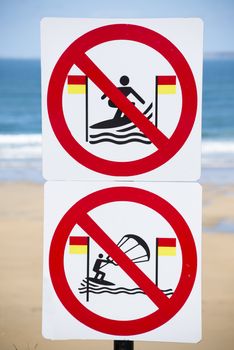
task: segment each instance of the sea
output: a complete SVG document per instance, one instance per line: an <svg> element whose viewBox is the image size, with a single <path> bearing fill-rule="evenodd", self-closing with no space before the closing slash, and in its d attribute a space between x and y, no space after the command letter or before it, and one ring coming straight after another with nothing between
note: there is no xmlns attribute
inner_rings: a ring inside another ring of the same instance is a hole
<svg viewBox="0 0 234 350"><path fill-rule="evenodd" d="M39 60L0 59L0 181L20 181L43 182L41 167L42 150L41 119L40 64ZM203 80L202 125L202 170L201 183L233 183L234 179L234 57L215 57L204 59Z"/></svg>

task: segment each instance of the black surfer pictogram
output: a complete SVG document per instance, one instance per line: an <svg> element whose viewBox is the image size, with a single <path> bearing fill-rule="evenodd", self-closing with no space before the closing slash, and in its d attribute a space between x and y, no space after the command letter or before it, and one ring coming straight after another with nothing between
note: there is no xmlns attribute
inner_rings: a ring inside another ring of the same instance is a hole
<svg viewBox="0 0 234 350"><path fill-rule="evenodd" d="M113 268L115 269L118 265L110 256L104 257L103 253L99 253L93 264L92 272L94 273L92 277L88 268L87 277L82 280L81 285L78 289L80 294L86 294L86 301L89 301L89 294L102 294L106 293L111 294L127 294L131 295L136 294L146 294L138 287L129 288L128 286L120 286L113 279ZM150 250L148 245L143 238L135 234L126 234L120 240L117 245L133 262L137 264L149 262L151 257ZM170 288L162 290L165 295L169 296L173 294L173 290ZM89 257L88 259L87 266L89 266ZM108 266L109 267L106 271L104 268ZM159 245L156 245L157 250ZM156 279L156 285L157 283L157 277Z"/></svg>
<svg viewBox="0 0 234 350"><path fill-rule="evenodd" d="M148 137L142 133L138 127L110 100L105 93L100 95L100 90L97 91L95 87L90 81L87 75L68 75L68 94L76 94L84 96L85 114L85 141L91 144L97 144L106 142L110 142L117 145L122 145L134 142L138 142L147 145L152 143ZM159 115L158 117L159 96L172 95L176 95L176 75L155 75L149 82L144 85L145 90L148 96L143 98L137 91L139 88L134 89L131 85L131 79L126 75L122 75L119 79L120 86L115 87L142 113L142 115L158 128ZM106 108L102 108L104 103Z"/></svg>
<svg viewBox="0 0 234 350"><path fill-rule="evenodd" d="M89 134L90 142L91 144L95 144L103 142L111 142L119 145L124 144L131 142L140 142L145 144L149 144L151 143L147 137L141 132L138 129L126 115L108 98L108 105L111 109L110 108L111 113L115 109L113 116L107 119L101 121L88 127L93 131L97 131ZM125 96L131 100L133 98L140 103L140 105L144 106L146 102L129 84L131 79L126 75L121 76L119 81L121 86L117 87L123 94ZM151 103L143 110L143 114L150 120L154 114L151 112L153 104ZM105 100L107 97L104 93L101 97L101 100ZM133 129L137 129L133 132L128 132ZM137 102L131 101L135 106L136 103Z"/></svg>
<svg viewBox="0 0 234 350"><path fill-rule="evenodd" d="M123 113L109 98L108 103L109 107L117 109L117 110L113 118L109 119L103 121L90 126L90 128L97 129L101 129L117 127L131 123L131 120L125 115ZM124 96L129 97L127 96L132 95L139 101L143 104L145 104L144 100L132 87L128 86L129 82L129 80L128 76L123 75L120 79L120 84L123 85L117 88L122 92ZM101 98L102 100L106 98L107 97L104 93ZM132 103L135 105L134 101Z"/></svg>

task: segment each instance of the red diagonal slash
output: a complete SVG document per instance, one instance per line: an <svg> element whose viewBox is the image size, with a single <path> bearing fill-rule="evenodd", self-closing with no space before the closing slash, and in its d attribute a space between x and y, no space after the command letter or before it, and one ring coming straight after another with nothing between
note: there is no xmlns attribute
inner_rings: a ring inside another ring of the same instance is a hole
<svg viewBox="0 0 234 350"><path fill-rule="evenodd" d="M91 237L95 240L98 245L110 255L113 259L128 275L145 293L156 305L159 308L164 307L165 309L170 301L163 293L127 256L108 236L100 227L88 214L82 211L78 213L78 219L77 224Z"/></svg>
<svg viewBox="0 0 234 350"><path fill-rule="evenodd" d="M158 149L167 143L169 139L154 125L129 101L107 77L94 63L87 55L82 52L78 51L76 57L76 64L101 90L106 95L110 98L119 109L131 120Z"/></svg>

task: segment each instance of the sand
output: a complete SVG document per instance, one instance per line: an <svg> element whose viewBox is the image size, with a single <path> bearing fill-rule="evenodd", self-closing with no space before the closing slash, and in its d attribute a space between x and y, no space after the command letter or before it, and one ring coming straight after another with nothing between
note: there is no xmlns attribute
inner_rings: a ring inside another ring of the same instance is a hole
<svg viewBox="0 0 234 350"><path fill-rule="evenodd" d="M113 341L52 341L46 340L41 336L42 270L43 212L43 185L24 183L6 183L0 185L0 229L1 233L0 256L0 350L64 349L73 350L99 349L104 350L113 349ZM134 350L164 349L185 349L228 350L234 349L234 242L234 234L219 231L221 227L220 223L229 223L233 221L234 195L234 186L223 186L215 187L210 185L204 187L204 201L203 220L205 229L212 232L203 234L203 340L198 344L184 344L145 342L135 342Z"/></svg>

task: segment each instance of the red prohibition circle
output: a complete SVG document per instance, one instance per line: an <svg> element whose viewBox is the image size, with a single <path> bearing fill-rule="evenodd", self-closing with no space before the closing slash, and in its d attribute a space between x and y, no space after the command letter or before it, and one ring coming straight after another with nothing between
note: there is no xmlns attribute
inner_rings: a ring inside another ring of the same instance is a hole
<svg viewBox="0 0 234 350"><path fill-rule="evenodd" d="M182 147L189 136L195 122L197 106L197 93L196 86L193 74L189 65L182 53L166 38L160 34L150 29L136 25L128 24L114 24L97 28L83 35L73 42L63 53L56 64L52 72L48 88L47 103L50 122L53 130L59 142L68 154L85 167L100 173L113 176L130 176L137 175L151 171L161 166L173 157ZM163 56L169 63L174 70L181 86L182 96L182 107L179 121L174 132L170 138L168 138L139 112L132 104L127 101L113 84L95 65L87 56L86 52L91 49L100 44L116 40L125 40L138 42L152 48ZM62 98L64 85L68 74L71 68L75 64L134 122L157 147L158 149L150 155L133 161L111 161L97 156L86 150L72 135L67 125L63 111Z"/></svg>
<svg viewBox="0 0 234 350"><path fill-rule="evenodd" d="M161 326L172 318L182 307L188 298L193 287L196 275L197 267L197 258L196 249L193 236L188 225L182 216L169 202L155 194L145 190L126 186L109 188L92 193L81 199L68 210L59 223L56 229L51 243L49 257L49 266L52 283L56 293L61 302L70 314L87 326L93 329L107 334L124 336L135 335L147 332ZM166 297L163 293L163 297L160 302L156 299L162 297L162 293L146 275L130 260L132 266L127 270L126 265L129 259L115 244L105 233L95 231L88 221L81 219L88 216L89 211L101 205L119 201L134 202L149 207L166 219L174 231L180 244L182 255L182 268L180 278L177 286L171 298ZM146 316L133 320L115 320L103 317L91 311L79 301L70 288L66 278L64 266L64 252L67 240L78 219L79 225L118 263L123 270L133 277L135 268L135 274L145 293L153 301L160 304L159 308L154 312ZM114 258L118 257L119 261Z"/></svg>

